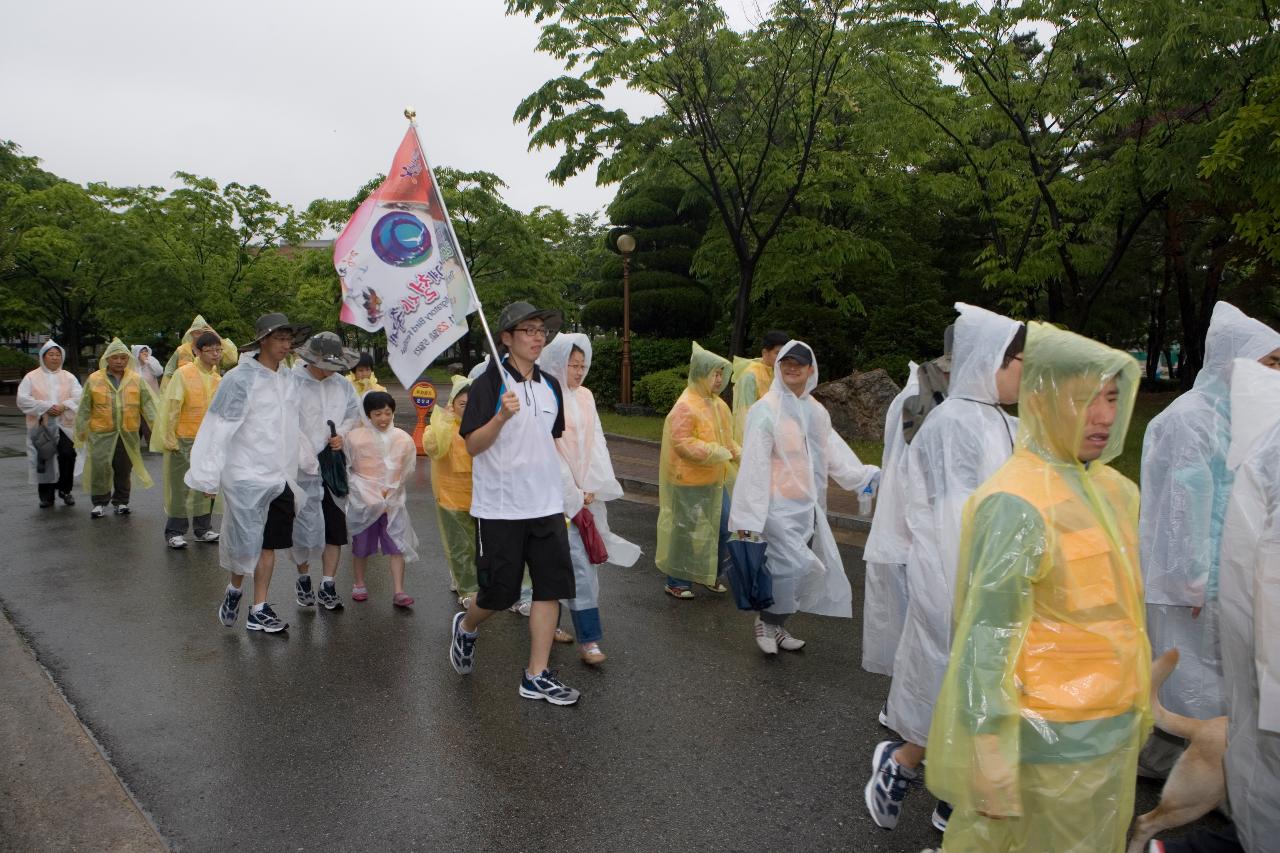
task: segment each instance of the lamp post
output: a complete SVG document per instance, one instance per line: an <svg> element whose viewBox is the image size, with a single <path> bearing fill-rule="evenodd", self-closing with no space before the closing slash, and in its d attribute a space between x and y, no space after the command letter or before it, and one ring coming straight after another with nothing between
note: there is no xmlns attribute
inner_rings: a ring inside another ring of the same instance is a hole
<svg viewBox="0 0 1280 853"><path fill-rule="evenodd" d="M630 234L623 234L615 241L623 259L623 337L622 341L620 398L622 405L631 406L630 316L630 298L629 275L631 253L635 250L636 242Z"/></svg>

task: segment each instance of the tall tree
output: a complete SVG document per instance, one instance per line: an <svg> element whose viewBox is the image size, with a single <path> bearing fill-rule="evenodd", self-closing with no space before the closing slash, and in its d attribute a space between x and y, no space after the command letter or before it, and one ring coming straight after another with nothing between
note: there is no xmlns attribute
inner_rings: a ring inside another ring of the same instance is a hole
<svg viewBox="0 0 1280 853"><path fill-rule="evenodd" d="M598 162L600 182L617 182L651 160L679 172L700 188L712 205L736 260L737 278L730 349L737 354L745 351L753 285L760 259L779 232L808 178L821 121L831 106L834 88L854 63L859 48L851 28L860 4L838 0L783 0L773 7L771 17L746 33L733 32L715 0L508 0L507 12L530 15L543 25L538 48L562 60L575 75L551 79L517 106L515 119L529 123L532 148L566 146L550 178L561 182ZM620 80L630 88L658 97L665 108L657 115L634 120L623 110L607 108L605 90Z"/></svg>

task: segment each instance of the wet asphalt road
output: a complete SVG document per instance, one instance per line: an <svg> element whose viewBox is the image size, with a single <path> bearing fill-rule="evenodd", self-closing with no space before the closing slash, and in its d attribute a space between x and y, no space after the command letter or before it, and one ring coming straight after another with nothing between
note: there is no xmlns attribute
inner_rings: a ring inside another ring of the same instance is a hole
<svg viewBox="0 0 1280 853"><path fill-rule="evenodd" d="M133 516L90 520L84 496L75 508L38 509L21 458L0 458L0 508L6 548L0 567L0 601L172 846L184 850L266 849L916 851L940 842L927 820L933 802L923 790L913 793L900 827L891 834L874 827L861 803L871 750L886 735L875 719L889 682L859 669L859 621L797 616L792 631L810 642L805 652L765 659L752 643L749 617L736 612L730 599L703 592L693 603L663 596L652 560L656 507L620 501L610 506L613 529L646 549L637 567L601 571L606 664L596 671L579 664L573 646L557 646L552 659L566 681L584 692L579 706L565 709L520 699L515 692L527 651L526 619L501 613L483 627L474 675L456 676L445 656L453 606L427 482L421 469L409 502L424 556L410 567L408 589L418 600L412 612L393 611L384 562L372 561L368 603L350 603L349 553L345 552L338 585L348 606L337 614L300 608L292 600L293 567L282 557L273 580L272 602L291 627L284 636L249 635L242 623L223 629L214 616L227 576L217 568L216 545L171 552L163 546L160 488L135 491ZM842 548L860 614L862 569L858 548ZM1139 804L1150 808L1155 789L1143 784ZM146 465L158 479L159 458L149 455Z"/></svg>

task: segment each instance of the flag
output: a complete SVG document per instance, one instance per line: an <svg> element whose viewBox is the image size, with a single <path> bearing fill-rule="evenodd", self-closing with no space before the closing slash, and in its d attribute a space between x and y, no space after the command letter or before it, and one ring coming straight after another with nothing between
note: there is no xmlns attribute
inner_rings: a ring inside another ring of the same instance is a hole
<svg viewBox="0 0 1280 853"><path fill-rule="evenodd" d="M385 180L359 207L335 243L334 262L342 287L341 320L371 332L385 329L391 367L404 387L411 387L428 365L467 332L466 316L477 308L467 269L458 249L445 207L414 126L410 127L402 141Z"/></svg>

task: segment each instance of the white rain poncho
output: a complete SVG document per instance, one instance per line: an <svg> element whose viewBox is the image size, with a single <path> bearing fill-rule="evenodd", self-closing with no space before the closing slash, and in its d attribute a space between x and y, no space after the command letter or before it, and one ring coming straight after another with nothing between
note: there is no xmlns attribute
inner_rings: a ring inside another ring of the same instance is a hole
<svg viewBox="0 0 1280 853"><path fill-rule="evenodd" d="M349 491L346 509L346 518L349 534L354 537L364 532L385 513L387 517L387 533L408 563L416 560L418 540L409 516L406 504L406 488L416 466L417 449L410 435L392 424L385 431L377 429L361 411L361 424L347 434L345 447L348 461Z"/></svg>
<svg viewBox="0 0 1280 853"><path fill-rule="evenodd" d="M298 566L321 560L325 545L325 528L322 504L324 493L317 455L327 447L331 435L327 421L333 421L338 435L344 438L360 421L361 412L354 386L339 373L331 373L320 381L307 372L307 363L300 359L289 372L298 387L298 414L300 462L297 484L307 497L305 509L297 509L294 522L292 558ZM345 504L345 498L333 498L340 508Z"/></svg>
<svg viewBox="0 0 1280 853"><path fill-rule="evenodd" d="M155 357L150 347L146 345L133 345L130 349L139 374L143 380L151 389L153 394L160 399L160 379L163 375L163 367ZM147 355L145 362L140 358L144 350Z"/></svg>
<svg viewBox="0 0 1280 853"><path fill-rule="evenodd" d="M1225 302L1216 304L1206 340L1205 361L1193 387L1150 422L1144 440L1142 466L1141 552L1148 608L1148 628L1155 655L1174 647L1180 649L1180 662L1161 689L1161 702L1172 712L1203 719L1224 714L1218 644L1217 567L1223 521L1233 478L1226 461L1231 435L1230 391L1232 361L1237 358L1257 360L1280 347L1280 334ZM1204 608L1198 616L1191 615L1195 607Z"/></svg>
<svg viewBox="0 0 1280 853"><path fill-rule="evenodd" d="M918 393L917 364L910 362L907 382L888 407L883 436L882 473L871 528L862 554L865 564L862 640L862 666L864 670L892 676L894 659L904 623L908 601L905 568L910 541L906 518L907 445L902 429L902 412L904 401Z"/></svg>
<svg viewBox="0 0 1280 853"><path fill-rule="evenodd" d="M44 356L51 349L59 349L65 358L65 349L50 339L39 350L39 366L24 376L17 389L15 403L25 416L28 432L53 405L61 405L65 409L57 418L58 428L69 440L73 440L77 412L82 392L81 384L71 372L61 369L53 371L45 367ZM35 448L28 435L26 446L29 462L28 483L55 483L58 479L58 464L55 458L43 474L37 474L38 461ZM83 467L83 454L77 454L75 474L80 474Z"/></svg>
<svg viewBox="0 0 1280 853"><path fill-rule="evenodd" d="M1248 851L1273 850L1280 835L1280 807L1276 806L1280 783L1280 375L1251 359L1235 361L1231 394L1232 436L1227 464L1235 476L1223 526L1219 571L1220 630L1226 711L1229 723L1225 769L1231 813L1240 841Z"/></svg>
<svg viewBox="0 0 1280 853"><path fill-rule="evenodd" d="M774 605L767 610L781 615L802 611L828 616L851 617L851 589L826 515L828 477L850 491L860 491L875 480L880 468L863 464L833 428L827 410L810 395L818 383L818 366L814 357L813 370L799 398L786 386L780 369L775 369L771 388L748 412L741 460L732 495L728 529L762 534L767 542L766 559L773 586ZM796 347L809 347L801 341L790 341L779 351L779 362Z"/></svg>
<svg viewBox="0 0 1280 853"><path fill-rule="evenodd" d="M1021 326L1016 321L977 307L959 303L948 398L931 412L908 448L906 517L911 536L907 562L908 610L895 660L887 711L890 727L915 744L926 744L933 707L946 669L950 649L952 613L963 507L969 496L1005 462L1012 453L1018 423L999 406L996 379L1005 352Z"/></svg>
<svg viewBox="0 0 1280 853"><path fill-rule="evenodd" d="M539 367L558 381L563 393L565 427L556 444L560 459L566 516L572 519L584 508L584 493L593 493L594 500L587 508L607 549L610 563L624 567L633 566L641 554L641 549L611 532L608 525L606 502L622 497L623 489L615 476L593 395L587 387L569 388L567 366L574 345L583 351L586 369L589 374L592 355L590 339L582 333L562 333L544 348L538 360ZM598 607L598 580L595 566L574 560L576 599L565 603L572 611ZM571 525L570 538L580 538L576 525ZM584 555L584 549L574 549Z"/></svg>
<svg viewBox="0 0 1280 853"><path fill-rule="evenodd" d="M293 490L296 513L305 510L306 494L297 485L300 456L298 420L298 386L283 362L275 372L262 365L251 352L241 356L238 366L223 378L202 421L191 452L191 466L184 479L187 485L204 493L219 493L224 503L219 552L221 566L235 574L253 574L261 552L263 532L269 504L287 487Z"/></svg>

